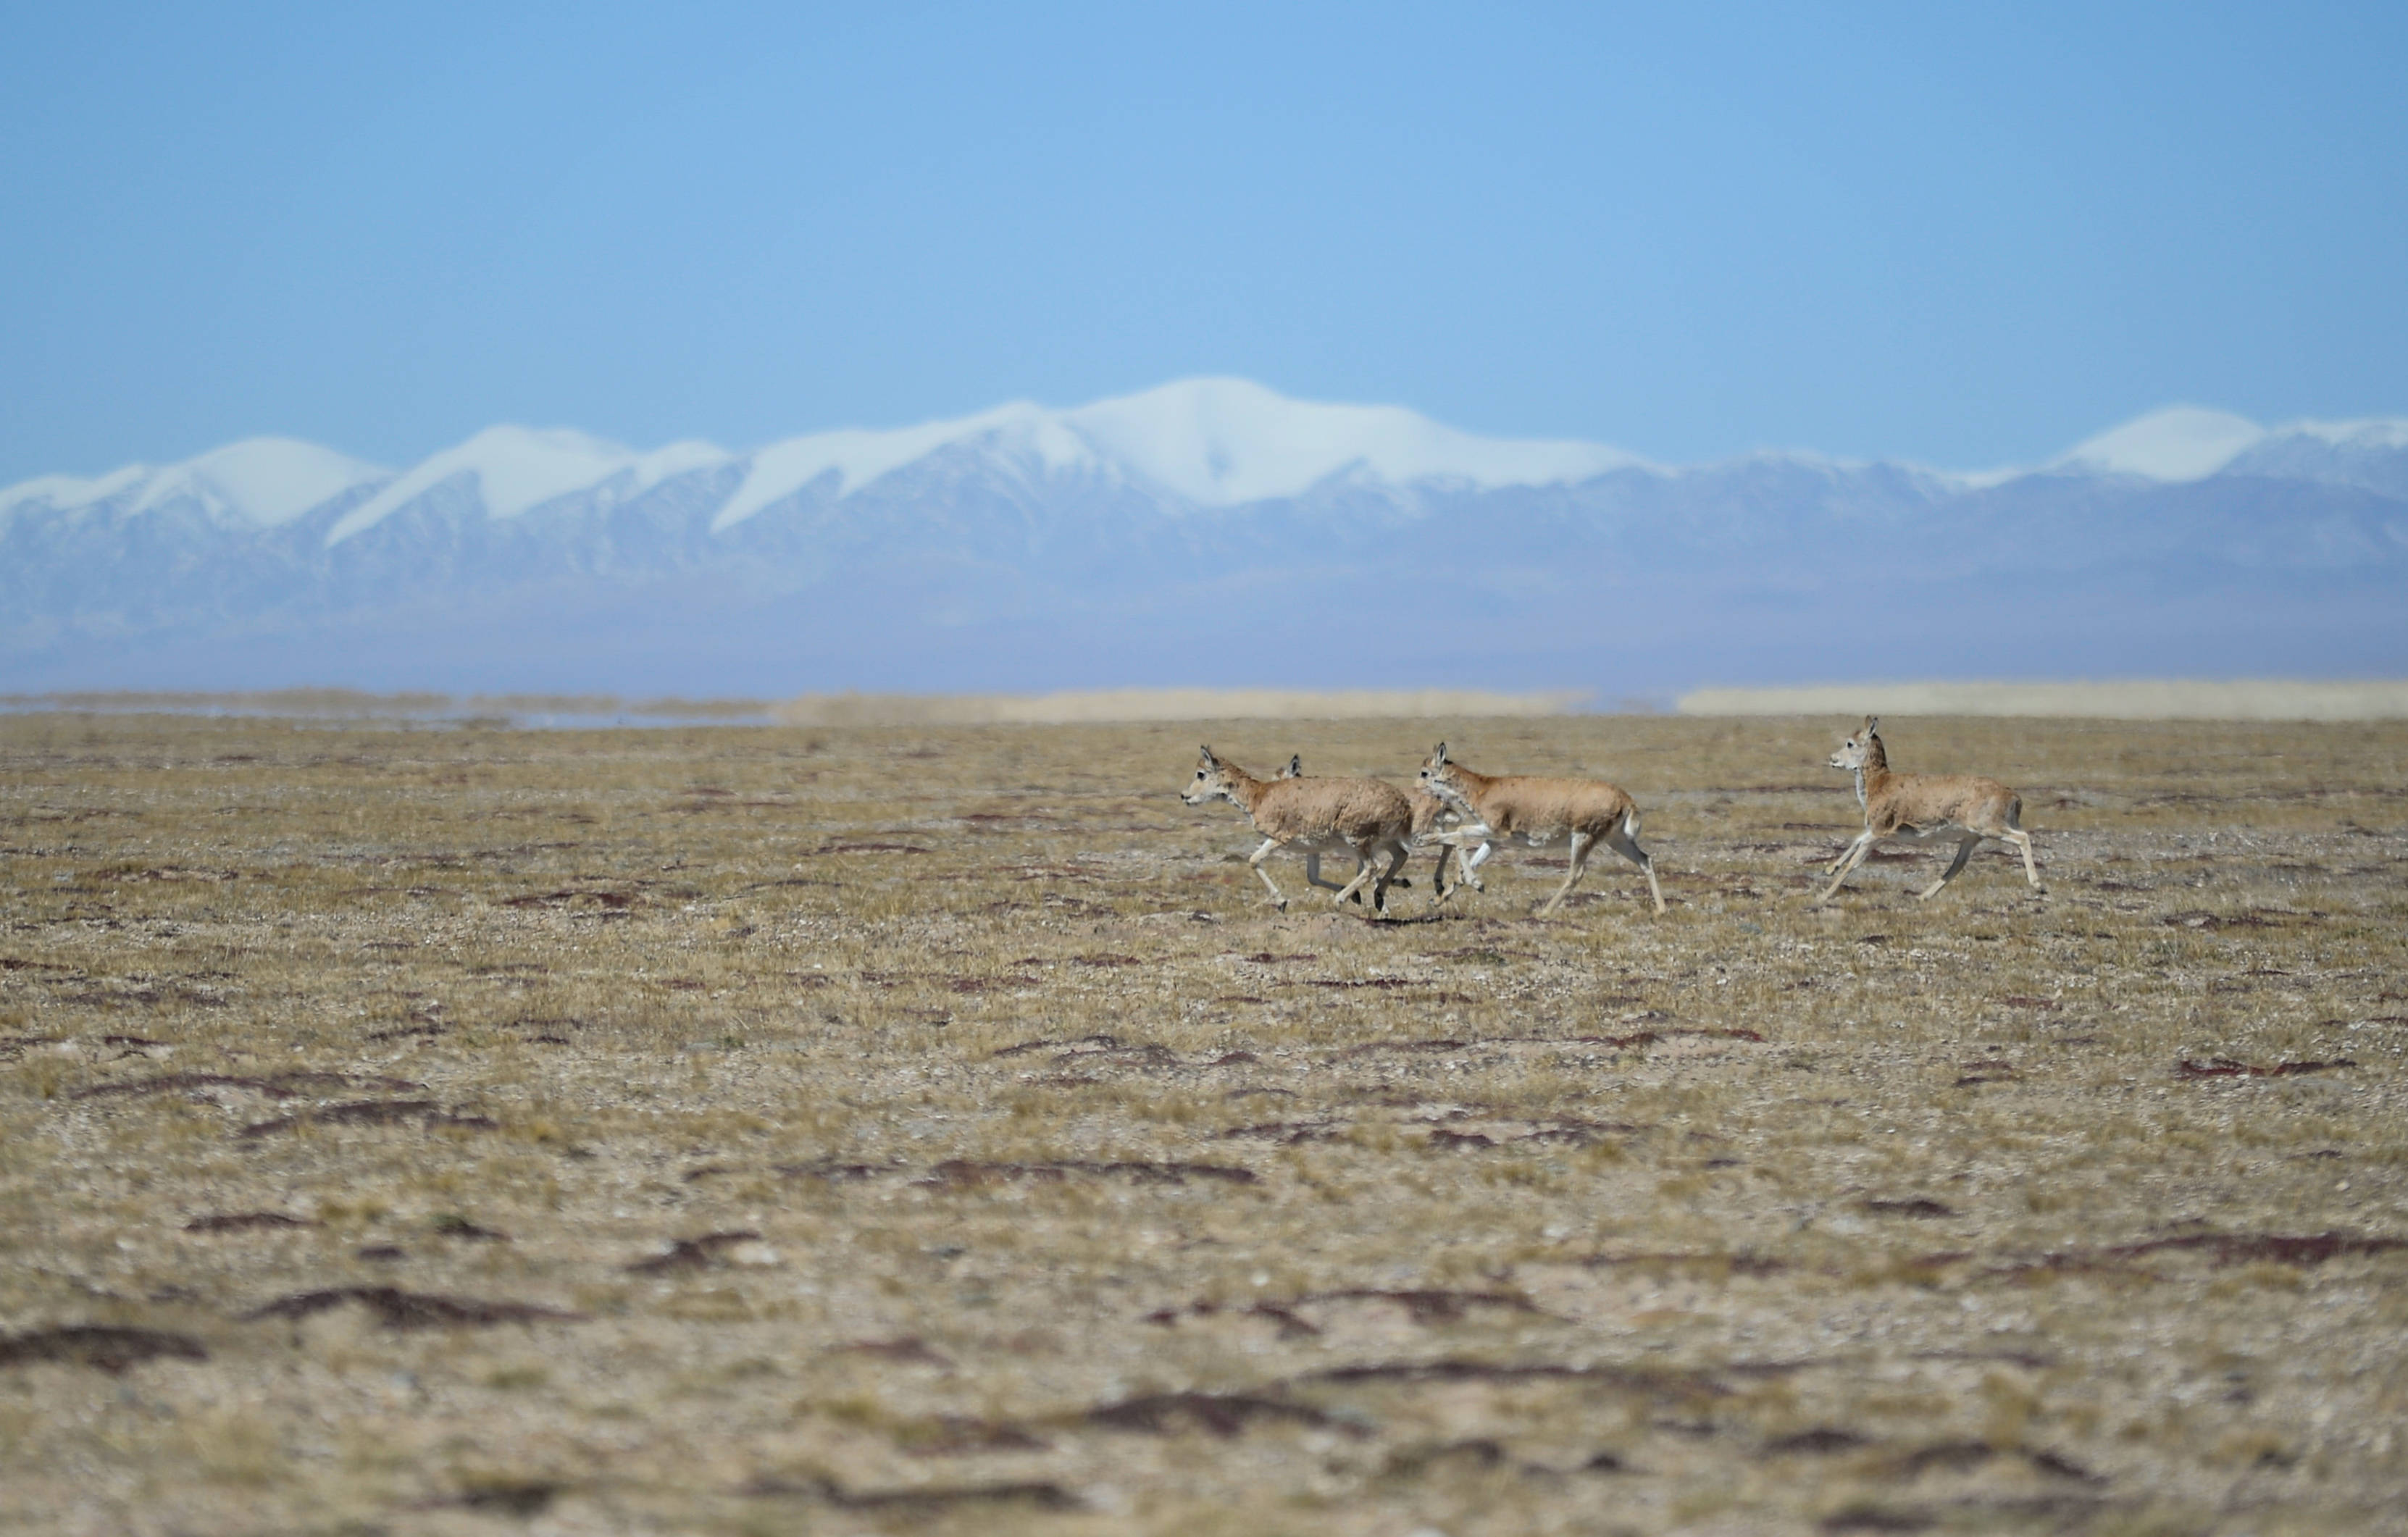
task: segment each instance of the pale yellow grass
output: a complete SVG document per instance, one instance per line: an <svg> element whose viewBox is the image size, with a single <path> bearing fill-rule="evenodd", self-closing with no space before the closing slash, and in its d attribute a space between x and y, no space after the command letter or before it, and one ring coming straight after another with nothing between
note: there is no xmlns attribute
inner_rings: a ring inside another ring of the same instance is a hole
<svg viewBox="0 0 2408 1537"><path fill-rule="evenodd" d="M1603 1531L2400 1532L2408 1466L2408 855L2403 727L1888 719L1901 764L1997 774L2021 790L2051 894L1990 853L1929 905L1905 897L1931 863L1876 862L1819 912L1802 900L1858 817L1844 779L1818 768L1847 722L1626 717L1206 724L1239 761L1405 777L1440 735L1484 768L1607 777L1638 796L1673 911L1655 918L1634 871L1601 869L1556 920L1526 916L1558 876L1517 848L1437 916L1417 886L1381 925L1298 900L1284 918L1257 906L1237 814L1181 807L1197 725L933 725L529 733L51 714L0 720L0 1530L47 1532L1306 1532L1331 1537Z"/></svg>

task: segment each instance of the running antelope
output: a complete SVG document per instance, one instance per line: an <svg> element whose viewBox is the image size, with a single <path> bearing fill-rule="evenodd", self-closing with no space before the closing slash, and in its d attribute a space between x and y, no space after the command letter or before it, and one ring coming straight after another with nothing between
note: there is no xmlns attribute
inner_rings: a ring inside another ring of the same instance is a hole
<svg viewBox="0 0 2408 1537"><path fill-rule="evenodd" d="M1402 792L1371 779L1283 776L1262 780L1216 756L1208 746L1202 747L1195 777L1182 792L1182 800L1194 807L1225 797L1243 811L1265 840L1248 861L1283 912L1288 903L1263 866L1276 849L1293 846L1307 855L1309 874L1317 874L1318 856L1324 853L1349 852L1358 860L1354 879L1337 890L1340 905L1369 886L1371 906L1384 915L1386 891L1409 856L1412 810ZM1377 856L1388 855L1384 869ZM1301 766L1292 758L1291 770Z"/></svg>
<svg viewBox="0 0 2408 1537"><path fill-rule="evenodd" d="M1412 812L1410 846L1417 850L1432 838L1440 838L1435 869L1433 905L1444 902L1461 885L1448 886L1447 880L1450 863L1458 851L1442 838L1441 821L1456 813L1451 805L1413 785L1403 791ZM1341 889L1339 884L1320 879L1318 852L1307 853L1307 883L1328 891ZM1300 754L1296 754L1277 777L1280 781L1302 777ZM1411 887L1410 878L1399 876L1390 883L1398 887Z"/></svg>
<svg viewBox="0 0 2408 1537"><path fill-rule="evenodd" d="M1889 769L1876 718L1869 716L1828 759L1828 768L1852 771L1866 826L1828 869L1834 879L1809 905L1826 902L1881 840L1894 837L1915 841L1956 840L1956 854L1938 880L1916 895L1925 900L1934 896L1964 869L1972 851L1988 837L2018 847L2033 891L2044 890L2036 869L2031 836L2019 826L2021 801L2017 793L1997 780L1972 775L1899 774Z"/></svg>
<svg viewBox="0 0 2408 1537"><path fill-rule="evenodd" d="M1568 836L1570 846L1569 870L1563 883L1537 912L1541 917L1558 907L1584 874L1587 858L1600 840L1639 867L1646 878L1656 913L1667 911L1651 857L1637 841L1641 814L1633 798L1619 787L1598 781L1512 775L1484 776L1452 761L1442 741L1422 767L1417 782L1426 791L1449 803L1477 826L1440 835L1449 845L1478 844L1464 861L1464 881L1478 886L1477 870L1492 851L1491 840L1504 840L1519 832L1534 847Z"/></svg>
<svg viewBox="0 0 2408 1537"><path fill-rule="evenodd" d="M1314 847L1305 850L1307 885L1319 889L1340 891L1350 889L1347 884L1324 879L1321 872L1322 849ZM1300 754L1292 754L1290 760L1273 778L1275 782L1304 778ZM1400 877L1391 883L1399 886L1411 886L1410 880ZM1353 899L1358 902L1362 900L1360 892L1356 891Z"/></svg>

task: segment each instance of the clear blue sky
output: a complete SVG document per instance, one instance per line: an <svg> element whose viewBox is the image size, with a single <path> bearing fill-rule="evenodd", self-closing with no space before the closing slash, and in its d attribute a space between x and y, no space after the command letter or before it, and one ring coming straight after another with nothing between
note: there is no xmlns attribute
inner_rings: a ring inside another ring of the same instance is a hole
<svg viewBox="0 0 2408 1537"><path fill-rule="evenodd" d="M2150 407L2189 400L2260 418L2408 413L2408 5L944 5L890 1L855 7L15 4L0 14L0 479L177 458L244 435L287 433L398 465L501 421L580 427L641 446L695 435L738 449L805 429L913 422L1024 396L1061 406L1197 373L1237 373L1302 396L1400 402L1476 431L1597 438L1680 462L1779 446L1969 467L2034 459Z"/></svg>

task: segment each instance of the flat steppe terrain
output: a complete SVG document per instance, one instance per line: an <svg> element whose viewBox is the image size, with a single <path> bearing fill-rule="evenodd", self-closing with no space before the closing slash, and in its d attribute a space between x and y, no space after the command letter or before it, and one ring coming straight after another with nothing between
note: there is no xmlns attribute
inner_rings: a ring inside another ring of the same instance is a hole
<svg viewBox="0 0 2408 1537"><path fill-rule="evenodd" d="M2035 898L2001 851L1922 904L1935 854L1872 862L1827 910L1802 901L1858 816L1827 756L1851 721L1644 719L530 731L40 713L0 720L0 1530L87 1533L781 1532L1408 1533L1942 1531L2352 1532L2408 1530L2408 726L1886 719L1897 768L1986 771L2020 788L2050 889ZM1262 907L1239 813L1179 804L1200 740L1246 766L1408 777L1439 737L1478 769L1602 774L1639 796L1671 912L1609 854L1555 919L1530 917L1561 869L1518 846L1434 913L1424 855L1387 923L1337 912L1284 860L1285 915Z"/></svg>

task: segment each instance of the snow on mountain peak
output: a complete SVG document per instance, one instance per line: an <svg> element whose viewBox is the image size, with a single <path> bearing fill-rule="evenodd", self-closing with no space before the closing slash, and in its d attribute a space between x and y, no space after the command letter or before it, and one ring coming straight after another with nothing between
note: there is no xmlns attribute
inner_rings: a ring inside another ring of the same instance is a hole
<svg viewBox="0 0 2408 1537"><path fill-rule="evenodd" d="M2215 473L2268 435L2263 427L2236 414L2195 407L2178 406L2154 411L2087 439L2053 463L2052 467L2135 475L2162 481L2178 482L2199 481Z"/></svg>
<svg viewBox="0 0 2408 1537"><path fill-rule="evenodd" d="M2312 438L2332 447L2374 450L2408 450L2408 419L2370 418L2333 422L2305 420L2285 424L2270 436L2297 436Z"/></svg>
<svg viewBox="0 0 2408 1537"><path fill-rule="evenodd" d="M1206 378L1182 381L1061 413L1065 423L1110 455L1195 504L1226 506L1297 495L1336 474L1355 468L1391 483L1437 479L1466 481L1484 489L1510 484L1541 484L1581 480L1643 462L1621 451L1591 443L1484 438L1446 427L1405 408L1296 401L1240 378Z"/></svg>
<svg viewBox="0 0 2408 1537"><path fill-rule="evenodd" d="M137 464L93 477L55 474L37 477L0 490L0 512L10 512L37 503L60 510L87 506L105 501L147 482L154 472L150 466Z"/></svg>
<svg viewBox="0 0 2408 1537"><path fill-rule="evenodd" d="M189 497L220 521L264 529L284 524L345 492L390 476L390 471L314 444L282 438L255 438L223 446L181 463L157 468L136 464L99 477L49 476L0 491L0 510L40 501L59 510L96 505L133 494L132 511L150 511Z"/></svg>
<svg viewBox="0 0 2408 1537"><path fill-rule="evenodd" d="M265 528L282 525L351 489L390 476L390 471L314 444L282 438L255 438L233 443L161 471L143 489L135 509L145 511L188 495L218 516Z"/></svg>
<svg viewBox="0 0 2408 1537"><path fill-rule="evenodd" d="M946 446L980 438L1050 470L1113 463L1197 506L1222 507L1297 496L1334 475L1354 469L1391 483L1443 478L1486 488L1577 481L1644 462L1621 451L1591 443L1485 438L1445 427L1404 408L1298 402L1247 380L1202 377L1060 411L1017 402L978 415L893 430L840 430L784 440L754 454L747 480L714 520L715 529L739 523L834 470L840 496Z"/></svg>
<svg viewBox="0 0 2408 1537"><path fill-rule="evenodd" d="M1080 461L1082 447L1053 429L1050 414L1031 403L1015 402L968 417L934 422L898 429L838 429L784 439L754 452L745 480L713 519L714 531L740 523L833 471L838 475L837 493L840 496L953 443L996 435L1036 452L1051 469Z"/></svg>
<svg viewBox="0 0 2408 1537"><path fill-rule="evenodd" d="M338 520L326 535L329 546L353 537L443 483L462 476L473 476L487 516L508 520L542 504L625 476L623 496L637 495L672 475L727 462L726 452L704 442L682 442L644 454L571 429L537 429L506 424L487 429L420 464Z"/></svg>

